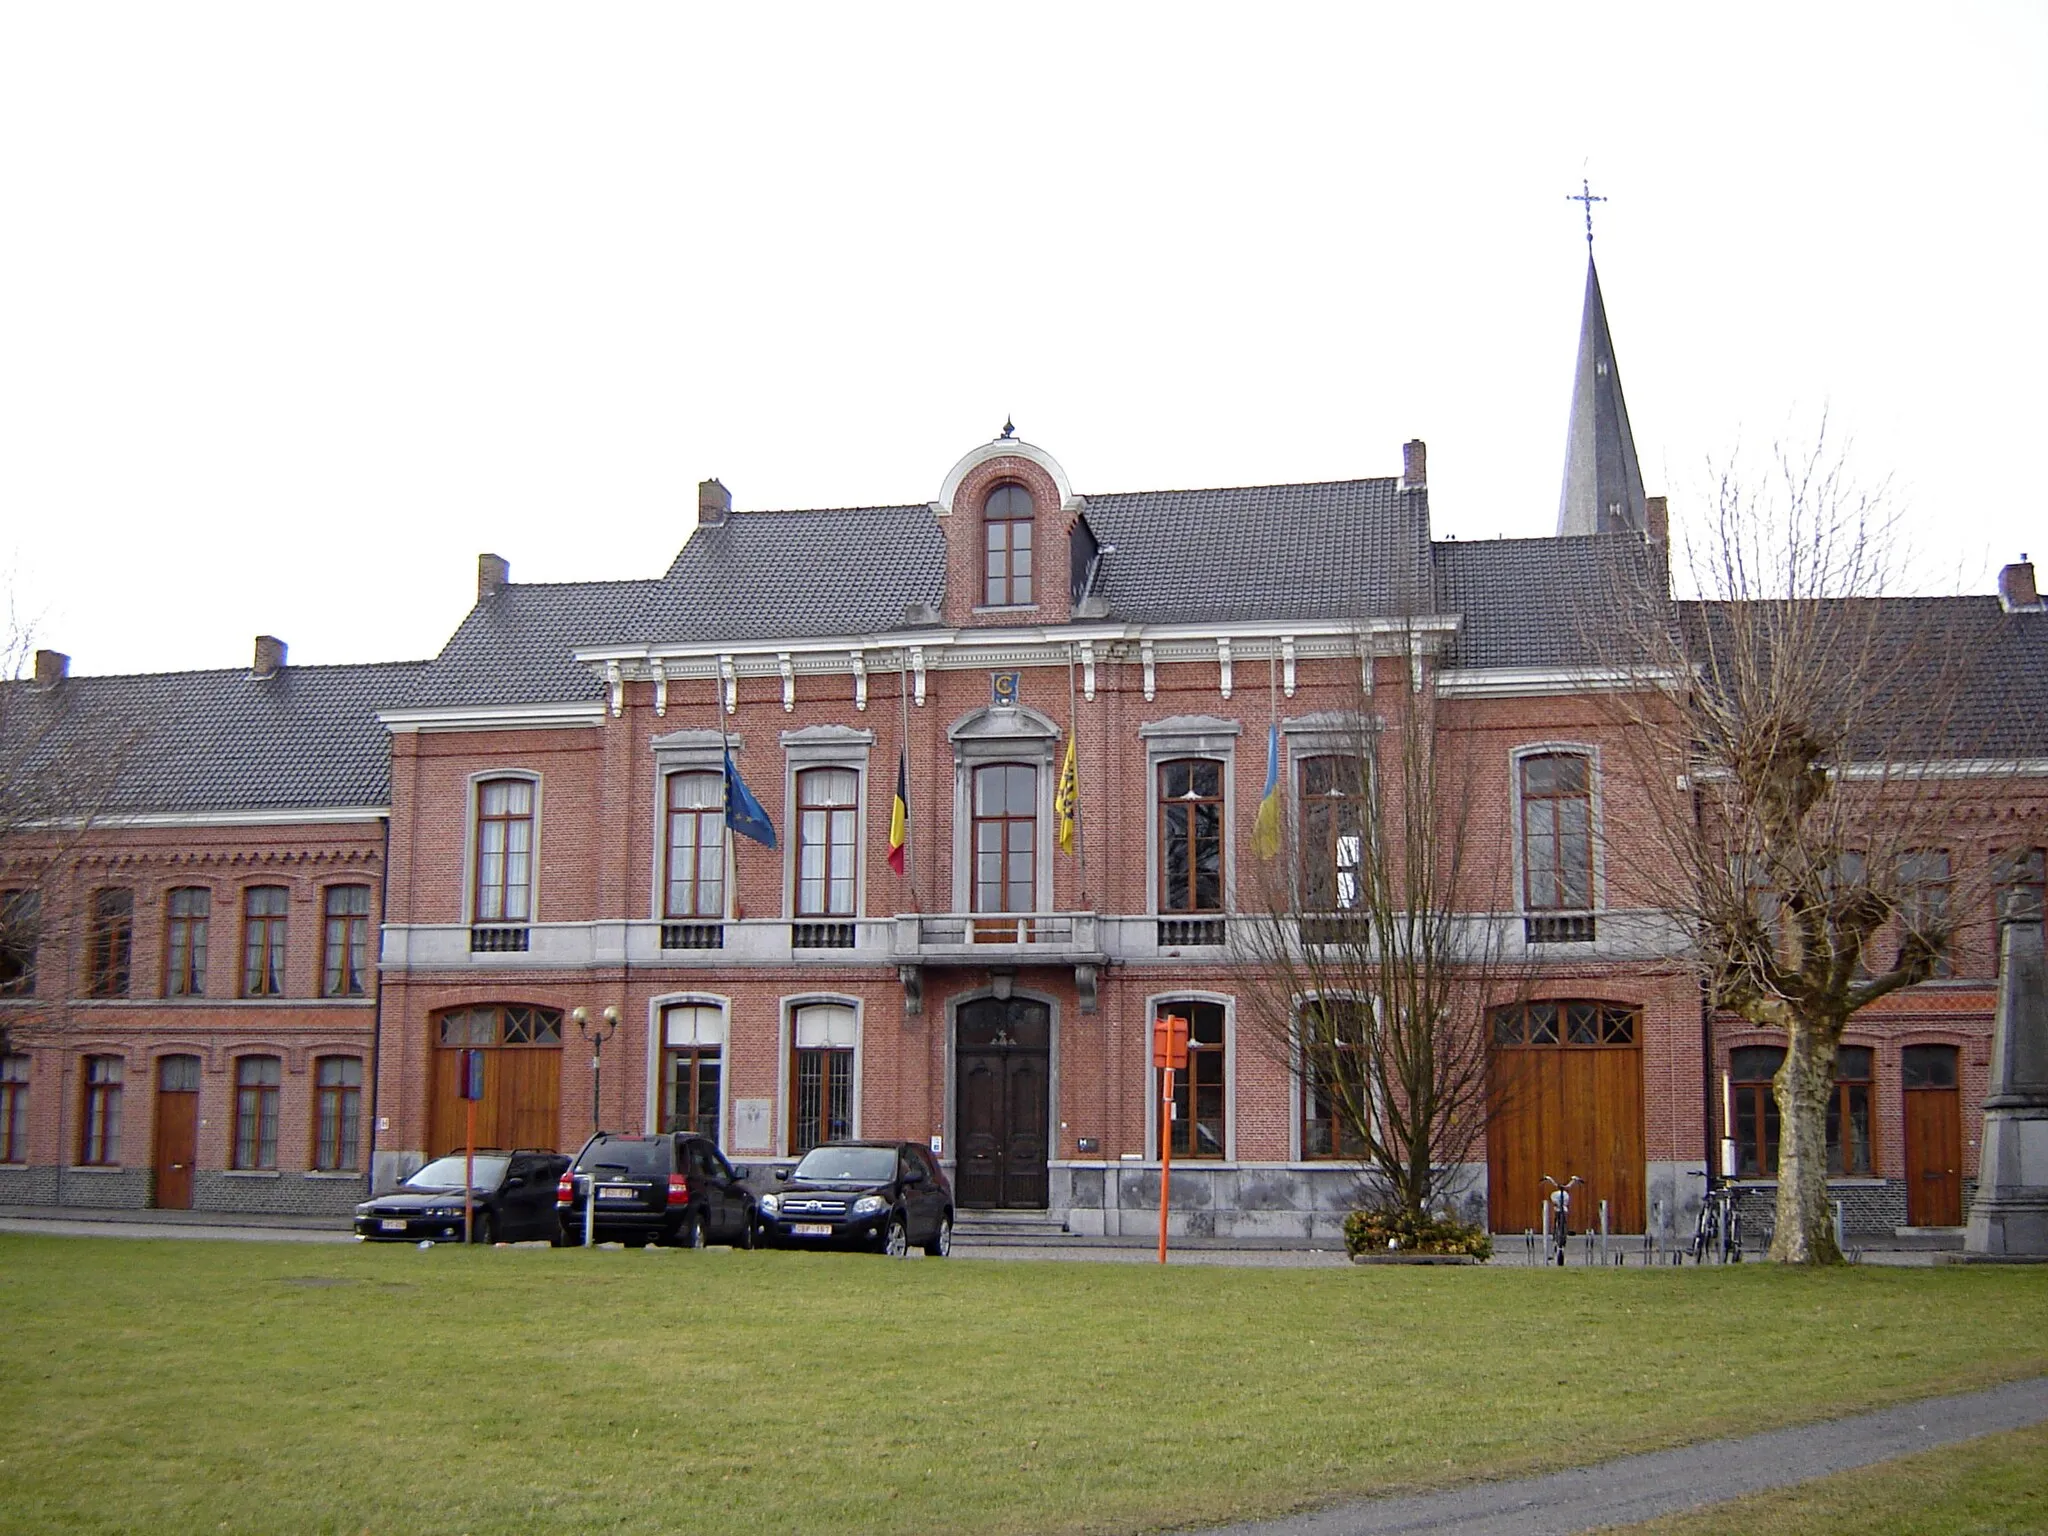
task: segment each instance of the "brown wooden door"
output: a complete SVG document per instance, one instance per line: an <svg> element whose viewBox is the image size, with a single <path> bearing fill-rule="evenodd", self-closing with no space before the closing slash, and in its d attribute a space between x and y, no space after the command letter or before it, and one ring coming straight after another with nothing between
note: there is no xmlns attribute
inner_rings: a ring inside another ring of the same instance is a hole
<svg viewBox="0 0 2048 1536"><path fill-rule="evenodd" d="M182 1056L159 1059L153 1154L153 1204L164 1209L191 1209L198 1122L198 1057Z"/></svg>
<svg viewBox="0 0 2048 1536"><path fill-rule="evenodd" d="M476 1145L504 1149L554 1150L560 1141L560 1049L556 1047L484 1047L484 1096L476 1105ZM435 1048L433 1055L428 1157L434 1157L464 1148L466 1103L460 1096L461 1048Z"/></svg>
<svg viewBox="0 0 2048 1536"><path fill-rule="evenodd" d="M1949 1046L1908 1046L1903 1054L1904 1135L1908 1225L1920 1227L1955 1227L1963 1224L1960 1092L1956 1077L1956 1049Z"/></svg>
<svg viewBox="0 0 2048 1536"><path fill-rule="evenodd" d="M1049 1198L1048 1152L1050 1011L1045 1005L1021 999L984 999L961 1006L956 1021L956 1201L963 1208L1045 1209Z"/></svg>
<svg viewBox="0 0 2048 1536"><path fill-rule="evenodd" d="M1604 1005L1559 1003L1515 1010L1511 1044L1495 1047L1487 1133L1490 1225L1498 1233L1540 1228L1547 1174L1562 1182L1576 1175L1585 1181L1572 1192L1571 1227L1574 1232L1598 1229L1600 1200L1608 1201L1610 1231L1639 1234L1645 1227L1645 1140L1641 1056L1634 1014ZM1596 1010L1573 1026L1573 1010Z"/></svg>

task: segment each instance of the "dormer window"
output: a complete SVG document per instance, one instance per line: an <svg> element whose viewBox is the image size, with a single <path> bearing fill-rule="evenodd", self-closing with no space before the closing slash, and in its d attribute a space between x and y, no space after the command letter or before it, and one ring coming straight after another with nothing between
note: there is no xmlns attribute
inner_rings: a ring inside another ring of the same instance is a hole
<svg viewBox="0 0 2048 1536"><path fill-rule="evenodd" d="M1033 601L1032 568L1033 542L1033 506L1029 493L1020 485L1012 483L998 486L990 495L984 507L985 568L984 604L993 607L1030 605Z"/></svg>

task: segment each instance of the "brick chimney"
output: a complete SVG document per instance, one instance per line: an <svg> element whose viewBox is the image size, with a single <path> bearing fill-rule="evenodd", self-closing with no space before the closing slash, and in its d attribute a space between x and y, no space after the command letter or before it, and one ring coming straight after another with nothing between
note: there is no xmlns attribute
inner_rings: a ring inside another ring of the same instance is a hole
<svg viewBox="0 0 2048 1536"><path fill-rule="evenodd" d="M2034 566L2026 553L2022 552L2019 562L2002 567L1998 580L1998 594L2005 612L2040 612L2045 608L2037 586Z"/></svg>
<svg viewBox="0 0 2048 1536"><path fill-rule="evenodd" d="M285 666L287 647L285 642L272 635L259 635L255 638L251 677L260 680L273 677Z"/></svg>
<svg viewBox="0 0 2048 1536"><path fill-rule="evenodd" d="M481 602L509 584L509 562L495 554L485 553L479 555L477 565L477 600Z"/></svg>
<svg viewBox="0 0 2048 1536"><path fill-rule="evenodd" d="M47 649L37 649L34 658L34 687L39 690L52 690L67 677L69 660L68 655Z"/></svg>
<svg viewBox="0 0 2048 1536"><path fill-rule="evenodd" d="M1659 544L1668 543L1668 498L1664 496L1646 496L1645 501L1645 532L1648 539Z"/></svg>
<svg viewBox="0 0 2048 1536"><path fill-rule="evenodd" d="M1402 489L1421 489L1427 486L1426 460L1427 452L1424 440L1409 440L1403 447L1403 462Z"/></svg>
<svg viewBox="0 0 2048 1536"><path fill-rule="evenodd" d="M716 527L724 525L731 511L731 493L716 477L699 483L698 526Z"/></svg>

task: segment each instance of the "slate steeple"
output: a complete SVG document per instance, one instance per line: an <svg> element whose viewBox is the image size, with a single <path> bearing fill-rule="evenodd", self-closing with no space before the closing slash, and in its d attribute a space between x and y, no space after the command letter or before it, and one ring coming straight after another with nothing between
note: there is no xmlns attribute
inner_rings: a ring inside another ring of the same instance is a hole
<svg viewBox="0 0 2048 1536"><path fill-rule="evenodd" d="M1589 238L1588 269L1579 349L1569 422L1557 532L1559 536L1645 530L1645 492Z"/></svg>

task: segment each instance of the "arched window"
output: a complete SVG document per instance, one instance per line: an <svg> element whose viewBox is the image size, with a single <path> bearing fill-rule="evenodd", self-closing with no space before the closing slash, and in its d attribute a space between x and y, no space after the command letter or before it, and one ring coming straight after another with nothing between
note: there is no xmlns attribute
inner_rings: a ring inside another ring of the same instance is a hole
<svg viewBox="0 0 2048 1536"><path fill-rule="evenodd" d="M724 1010L716 1004L682 1003L662 1009L662 1093L659 1129L666 1132L696 1132L717 1141L720 1133L722 1058L726 1032Z"/></svg>
<svg viewBox="0 0 2048 1536"><path fill-rule="evenodd" d="M1591 767L1588 758L1578 753L1548 753L1524 757L1520 761L1523 857L1526 909L1530 911L1588 911L1593 905Z"/></svg>
<svg viewBox="0 0 2048 1536"><path fill-rule="evenodd" d="M173 889L168 895L165 995L199 997L205 994L209 941L211 890L199 887Z"/></svg>
<svg viewBox="0 0 2048 1536"><path fill-rule="evenodd" d="M853 1136L853 1085L858 1023L854 1008L842 1003L812 1003L795 1008L792 1017L792 1054L790 1080L789 1152L793 1157L826 1142Z"/></svg>
<svg viewBox="0 0 2048 1536"><path fill-rule="evenodd" d="M244 1056L236 1061L236 1095L234 1112L232 1168L243 1170L265 1170L277 1167L277 1135L282 1062L276 1056Z"/></svg>
<svg viewBox="0 0 2048 1536"><path fill-rule="evenodd" d="M251 886L244 892L244 963L241 995L247 997L282 996L288 904L288 890L281 886Z"/></svg>
<svg viewBox="0 0 2048 1536"><path fill-rule="evenodd" d="M855 824L857 815L859 775L851 768L812 768L796 774L798 808L797 847L798 859L796 907L798 917L851 917L855 914L856 858Z"/></svg>
<svg viewBox="0 0 2048 1536"><path fill-rule="evenodd" d="M316 1059L315 1070L316 1088L314 1150L314 1169L322 1171L353 1171L358 1167L362 1074L362 1060L351 1056L327 1056Z"/></svg>
<svg viewBox="0 0 2048 1536"><path fill-rule="evenodd" d="M1179 759L1158 765L1160 831L1161 912L1220 912L1222 908L1222 835L1224 803L1222 763L1213 759Z"/></svg>
<svg viewBox="0 0 2048 1536"><path fill-rule="evenodd" d="M1373 1019L1370 1003L1350 998L1330 998L1304 1003L1298 1017L1302 1119L1301 1154L1304 1158L1362 1160L1366 1153L1366 1130L1373 1124L1374 1092L1369 1062Z"/></svg>
<svg viewBox="0 0 2048 1536"><path fill-rule="evenodd" d="M474 919L476 923L524 923L531 919L534 781L526 778L508 778L483 781L478 787L475 851Z"/></svg>
<svg viewBox="0 0 2048 1536"><path fill-rule="evenodd" d="M1033 601L1033 507L1029 493L1019 484L1003 484L992 491L984 506L985 566L985 604L989 606L1030 605Z"/></svg>
<svg viewBox="0 0 2048 1536"><path fill-rule="evenodd" d="M1368 809L1365 759L1346 755L1305 757L1300 764L1300 829L1304 910L1315 914L1359 910L1367 895L1361 888Z"/></svg>
<svg viewBox="0 0 2048 1536"><path fill-rule="evenodd" d="M331 997L361 997L367 994L370 900L370 888L365 885L340 885L328 887L324 894L324 914L322 994Z"/></svg>
<svg viewBox="0 0 2048 1536"><path fill-rule="evenodd" d="M670 919L717 918L724 916L724 776L714 772L679 772L668 776L667 880L664 915Z"/></svg>
<svg viewBox="0 0 2048 1536"><path fill-rule="evenodd" d="M1171 1139L1175 1158L1224 1158L1227 1148L1227 1057L1224 1004L1185 997L1161 1000L1155 1007L1155 1017L1180 1016L1189 1020L1187 1069L1175 1074ZM1152 1097L1156 1107L1160 1097L1156 1079Z"/></svg>

